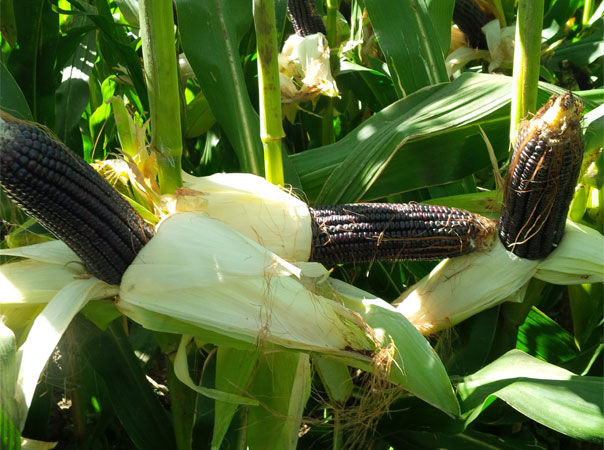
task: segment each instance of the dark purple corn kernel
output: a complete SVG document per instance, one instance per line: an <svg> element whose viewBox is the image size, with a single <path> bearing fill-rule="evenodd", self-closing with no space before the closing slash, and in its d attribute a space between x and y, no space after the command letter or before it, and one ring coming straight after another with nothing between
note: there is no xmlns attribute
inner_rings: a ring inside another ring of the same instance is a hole
<svg viewBox="0 0 604 450"><path fill-rule="evenodd" d="M0 185L9 198L65 243L79 256L88 272L109 284L119 284L123 273L138 253L153 235L153 228L144 222L125 199L87 163L41 129L32 124L18 121L2 113L0 117Z"/></svg>
<svg viewBox="0 0 604 450"><path fill-rule="evenodd" d="M504 197L504 201L499 222L499 234L502 242L508 250L521 257L529 259L542 259L553 251L561 240L570 203L572 199L579 174L583 156L584 147L580 124L580 115L583 109L582 103L569 93L559 97L552 97L547 104L538 111L532 119L521 126L507 176Z"/></svg>
<svg viewBox="0 0 604 450"><path fill-rule="evenodd" d="M486 38L481 28L493 19L493 16L483 12L479 6L472 0L455 0L453 15L453 21L466 36L470 47L480 49L487 50Z"/></svg>
<svg viewBox="0 0 604 450"><path fill-rule="evenodd" d="M317 33L321 33L326 36L326 29L321 17L318 12L315 4L315 0L288 0L287 7L288 14L292 23L293 29L296 34L303 37Z"/></svg>
<svg viewBox="0 0 604 450"><path fill-rule="evenodd" d="M488 245L494 232L494 222L481 216L457 209L433 205L415 204L361 203L357 204L334 205L311 208L311 215L313 219L313 246L310 259L328 266L338 264L380 261L433 260L462 255Z"/></svg>

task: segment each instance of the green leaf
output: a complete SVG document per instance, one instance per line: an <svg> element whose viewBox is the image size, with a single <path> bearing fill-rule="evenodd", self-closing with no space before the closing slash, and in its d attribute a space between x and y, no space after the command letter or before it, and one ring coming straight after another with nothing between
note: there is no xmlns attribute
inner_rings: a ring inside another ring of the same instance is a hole
<svg viewBox="0 0 604 450"><path fill-rule="evenodd" d="M262 175L264 171L263 164L263 151L259 130L259 118L251 103L247 90L238 50L241 37L252 25L252 3L244 0L215 0L200 2L192 0L176 0L183 48L217 121L225 131L237 155L242 171Z"/></svg>
<svg viewBox="0 0 604 450"><path fill-rule="evenodd" d="M21 450L21 437L18 429L14 425L14 424L9 416L5 411L1 402L0 403L0 447L4 450Z"/></svg>
<svg viewBox="0 0 604 450"><path fill-rule="evenodd" d="M458 434L452 435L447 433L437 432L409 431L401 434L407 447L411 442L419 447L415 448L428 449L467 450L544 450L547 448L540 445L535 442L529 443L493 434L482 433L477 431L468 431Z"/></svg>
<svg viewBox="0 0 604 450"><path fill-rule="evenodd" d="M193 441L193 431L197 420L196 407L197 401L201 394L197 394L179 380L174 371L174 364L168 363L167 379L170 398L171 412L174 425L174 433L178 449L192 449Z"/></svg>
<svg viewBox="0 0 604 450"><path fill-rule="evenodd" d="M2 81L0 84L0 109L7 112L15 117L22 119L31 121L33 118L26 100L19 86L4 64L0 63L0 78Z"/></svg>
<svg viewBox="0 0 604 450"><path fill-rule="evenodd" d="M231 393L238 395L244 394L250 381L250 377L255 366L258 360L258 350L249 351L223 347L218 348L217 354L216 371L216 389L220 391ZM217 449L221 447L222 442L232 421L238 406L231 402L216 401L214 427L212 439L212 447Z"/></svg>
<svg viewBox="0 0 604 450"><path fill-rule="evenodd" d="M595 311L602 311L604 304L603 286L601 283L593 284L572 285L568 287L569 300L572 316L574 336L581 349L586 344L589 338L598 326L601 319L601 314L594 314Z"/></svg>
<svg viewBox="0 0 604 450"><path fill-rule="evenodd" d="M309 356L306 354L287 351L276 350L271 352L266 352L260 357L258 369L255 374L251 389L255 397L260 402L260 406L250 407L248 418L248 443L250 450L263 450L267 449L292 450L296 448L300 428L303 409L310 395L311 382Z"/></svg>
<svg viewBox="0 0 604 450"><path fill-rule="evenodd" d="M145 111L149 111L148 97L139 56L135 50L132 40L128 37L126 28L120 24L116 23L113 17L107 0L100 0L95 2L98 14L88 14L88 18L99 28L98 39L98 48L104 61L112 68L120 68L125 71L133 85L137 95ZM81 10L86 12L88 5L72 0L72 4L76 5Z"/></svg>
<svg viewBox="0 0 604 450"><path fill-rule="evenodd" d="M344 404L351 394L354 387L348 367L344 364L340 362L321 355L316 355L313 360L318 373L328 393L331 400L339 403Z"/></svg>
<svg viewBox="0 0 604 450"><path fill-rule="evenodd" d="M58 35L58 15L53 11L50 3L43 0L23 0L14 3L15 15L17 21L18 45L16 49L11 52L7 62L7 66L17 81L30 106L34 120L51 127L54 125L55 100L55 90L58 84L58 80L55 76L54 68Z"/></svg>
<svg viewBox="0 0 604 450"><path fill-rule="evenodd" d="M17 448L19 447L11 447L16 432L17 442L20 442L18 430L15 428L15 424L19 424L19 406L15 397L15 390L17 386L17 375L18 371L17 352L15 336L11 330L0 319L0 366L2 369L0 372L0 448Z"/></svg>
<svg viewBox="0 0 604 450"><path fill-rule="evenodd" d="M61 141L66 142L71 131L78 126L80 118L89 102L89 90L88 83L82 79L74 78L70 78L63 82L56 91L56 95L55 114L56 118L54 130Z"/></svg>
<svg viewBox="0 0 604 450"><path fill-rule="evenodd" d="M10 47L14 48L16 43L17 37L17 26L15 17L14 13L13 0L0 0L0 27L3 31L3 39L5 39Z"/></svg>
<svg viewBox="0 0 604 450"><path fill-rule="evenodd" d="M479 126L487 133L498 159L506 159L508 155L509 103L511 92L511 78L502 76L465 73L454 81L426 88L394 103L367 120L335 144L306 151L290 157L299 174L306 194L310 200L324 204L376 199L393 194L445 183L461 179L481 169L490 168L491 164ZM539 104L544 104L552 93L564 93L563 89L542 82L538 99ZM594 103L586 99L585 103L591 107Z"/></svg>
<svg viewBox="0 0 604 450"><path fill-rule="evenodd" d="M456 349L451 353L444 351L443 361L450 376L455 375L466 375L475 371L484 366L492 347L499 315L500 307L494 307L486 310L470 318L456 326L454 335L451 342L439 343L439 346L450 347Z"/></svg>
<svg viewBox="0 0 604 450"><path fill-rule="evenodd" d="M591 111L584 116L584 125L587 127L585 131L585 152L589 152L601 148L604 142L604 104L602 104Z"/></svg>
<svg viewBox="0 0 604 450"><path fill-rule="evenodd" d="M571 335L553 320L538 309L534 307L531 310L524 323L520 326L516 346L516 348L549 363L560 365L573 358L577 355L578 351Z"/></svg>
<svg viewBox="0 0 604 450"><path fill-rule="evenodd" d="M345 306L359 313L375 331L382 347L385 348L394 343L393 359L390 374L390 379L424 401L452 416L459 416L459 406L443 363L424 336L401 314L394 309L391 305L371 294L339 280L329 278L327 282L334 299L343 302ZM326 296L330 296L329 289L324 289L319 293ZM348 365L356 366L358 362L347 360Z"/></svg>
<svg viewBox="0 0 604 450"><path fill-rule="evenodd" d="M77 333L82 338L82 346L87 358L107 387L112 404L126 432L137 448L148 450L156 449L166 450L175 448L174 434L170 418L154 394L143 370L129 343L120 320L115 320L105 333L84 319L77 319L73 322Z"/></svg>
<svg viewBox="0 0 604 450"><path fill-rule="evenodd" d="M501 399L526 416L548 427L572 437L602 443L604 439L604 384L600 377L582 377L560 368L532 357L518 350L512 350L474 374L465 378L457 387L462 401L462 409L468 416L468 421L472 422L491 401L493 396Z"/></svg>
<svg viewBox="0 0 604 450"><path fill-rule="evenodd" d="M452 13L453 1L440 1L441 7L434 6L429 9L429 4L438 2L422 0L365 0L365 5L378 40L380 47L384 53L397 94L401 98L424 87L443 82L448 80L444 59L445 51L441 45L444 45L443 31L445 19L450 23Z"/></svg>
<svg viewBox="0 0 604 450"><path fill-rule="evenodd" d="M461 178L462 165L460 159L466 160L467 155L455 152L461 146L440 147L437 157L425 143L412 155L406 145L410 140L465 126L500 108L509 101L506 78L470 75L461 77L453 82L436 86L399 101L374 116L332 147L348 147L346 158L333 171L323 186L317 202L326 204L356 201L363 197L392 160L399 155L407 161L407 169L397 175L397 179L409 182L408 177L426 177L417 184L423 186L437 184L426 179L433 176L442 181L452 179L449 174L454 167L461 168L457 178ZM472 159L488 161L488 153L483 143L482 151L476 150ZM464 129L464 138L473 133ZM322 149L327 152L333 149ZM464 171L463 176L470 174ZM427 172L426 167L432 168Z"/></svg>
<svg viewBox="0 0 604 450"><path fill-rule="evenodd" d="M575 64L579 67L585 67L593 62L598 58L601 58L604 51L604 41L602 41L602 32L604 28L604 19L600 19L593 27L594 34L587 38L581 39L574 42L568 41L558 47L551 55L547 63L552 70L556 70L562 61L569 61Z"/></svg>

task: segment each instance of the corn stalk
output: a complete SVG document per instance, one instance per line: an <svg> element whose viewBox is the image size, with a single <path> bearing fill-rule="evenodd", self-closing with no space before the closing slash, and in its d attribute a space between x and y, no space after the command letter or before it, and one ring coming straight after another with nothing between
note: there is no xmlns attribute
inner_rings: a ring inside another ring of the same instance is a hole
<svg viewBox="0 0 604 450"><path fill-rule="evenodd" d="M519 122L524 119L529 112L536 112L537 94L540 66L541 39L544 9L543 2L527 0L520 0L518 6L516 30L513 77L514 79L511 110L510 141L515 143Z"/></svg>
<svg viewBox="0 0 604 450"><path fill-rule="evenodd" d="M282 125L280 89L275 19L275 10L273 0L254 0L254 22L257 42L258 62L258 77L260 96L260 117L261 137L264 149L265 173L267 180L278 185L284 185L281 140L284 136Z"/></svg>
<svg viewBox="0 0 604 450"><path fill-rule="evenodd" d="M159 181L162 193L171 193L182 185L181 170L182 141L180 119L180 100L176 65L177 61L174 40L174 26L172 4L170 0L144 0L139 3L139 16L146 83L149 95L151 126L151 147L157 154Z"/></svg>

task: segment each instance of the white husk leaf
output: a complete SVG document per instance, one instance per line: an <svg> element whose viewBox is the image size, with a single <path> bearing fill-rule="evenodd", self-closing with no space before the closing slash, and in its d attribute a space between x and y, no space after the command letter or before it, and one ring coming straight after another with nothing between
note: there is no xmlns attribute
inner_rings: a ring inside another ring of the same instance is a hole
<svg viewBox="0 0 604 450"><path fill-rule="evenodd" d="M496 19L482 26L482 30L485 35L488 49L490 54L490 63L488 69L490 73L505 63L510 63L513 61L514 49L515 27L513 26L502 28L498 20Z"/></svg>
<svg viewBox="0 0 604 450"><path fill-rule="evenodd" d="M217 174L206 177L196 177L183 173L184 189L179 190L176 196L165 196L163 200L168 210L172 212L185 211L201 212L220 221L288 261L307 261L310 256L312 234L311 219L308 206L302 201L262 178L251 174Z"/></svg>
<svg viewBox="0 0 604 450"><path fill-rule="evenodd" d="M504 301L522 302L527 283L533 276L553 284L574 284L604 281L604 236L590 228L567 221L564 235L558 247L545 259L536 261L519 258L506 250L497 238L492 249L442 261L432 272L402 294L394 303L399 311L409 319L425 335L456 324L477 313Z"/></svg>
<svg viewBox="0 0 604 450"><path fill-rule="evenodd" d="M282 102L287 103L291 102L308 101L320 94L335 97L339 95L336 83L331 73L330 64L330 50L324 35L319 33L303 37L293 34L287 39L279 56L279 65Z"/></svg>
<svg viewBox="0 0 604 450"><path fill-rule="evenodd" d="M42 262L58 264L78 266L82 268L82 264L78 256L63 242L58 240L54 240L38 244L14 248L0 249L0 255L13 256L26 258ZM74 270L78 270L76 267Z"/></svg>
<svg viewBox="0 0 604 450"><path fill-rule="evenodd" d="M496 19L481 27L484 34L485 34L488 50L482 50L470 48L466 46L459 47L449 54L445 62L449 77L472 60L482 59L489 62L488 72L491 72L505 64L510 64L513 60L514 46L515 26L502 28L499 21Z"/></svg>
<svg viewBox="0 0 604 450"><path fill-rule="evenodd" d="M89 277L86 273L83 264L74 252L61 241L50 241L44 243L10 249L0 249L0 255L15 256L28 259L0 265L0 305L47 303L64 287L72 281ZM98 290L95 299L104 298L115 294L115 288L103 283L104 289ZM6 310L2 309L1 313L5 314Z"/></svg>
<svg viewBox="0 0 604 450"><path fill-rule="evenodd" d="M480 50L467 47L459 47L448 55L445 62L449 78L450 77L469 62L473 60L484 59L488 59L490 55L487 50Z"/></svg>
<svg viewBox="0 0 604 450"><path fill-rule="evenodd" d="M497 238L490 250L476 252L456 258L443 260L431 273L402 294L394 303L399 311L424 334L429 334L458 323L483 310L496 305L514 294L528 282L535 273L538 262L520 258L507 251Z"/></svg>
<svg viewBox="0 0 604 450"><path fill-rule="evenodd" d="M604 236L593 229L567 220L565 232L558 247L543 261L537 266L536 278L555 284L575 284L604 282Z"/></svg>
<svg viewBox="0 0 604 450"><path fill-rule="evenodd" d="M316 295L304 287L299 281L300 269L220 222L197 213L182 213L171 216L161 224L156 235L142 250L123 276L117 308L127 313L135 309L139 315L147 311L172 317L205 330L253 343L264 340L286 347L330 353L347 353L347 349L373 349L375 345L367 333L368 327L360 317L335 302Z"/></svg>

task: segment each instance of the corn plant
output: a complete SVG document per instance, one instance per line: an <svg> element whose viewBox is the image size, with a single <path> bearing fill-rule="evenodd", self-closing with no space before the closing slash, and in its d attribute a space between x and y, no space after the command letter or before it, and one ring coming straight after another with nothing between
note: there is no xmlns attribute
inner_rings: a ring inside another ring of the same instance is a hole
<svg viewBox="0 0 604 450"><path fill-rule="evenodd" d="M209 0L0 0L0 448L274 449L587 448L604 442L602 327L604 260L602 189L604 3L585 0L534 2L527 0Z"/></svg>

